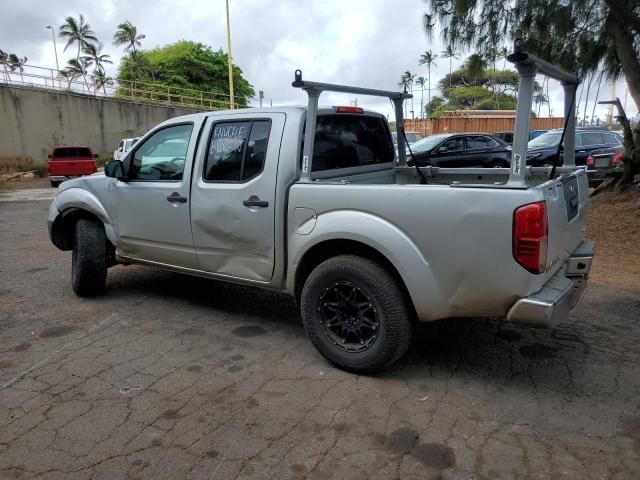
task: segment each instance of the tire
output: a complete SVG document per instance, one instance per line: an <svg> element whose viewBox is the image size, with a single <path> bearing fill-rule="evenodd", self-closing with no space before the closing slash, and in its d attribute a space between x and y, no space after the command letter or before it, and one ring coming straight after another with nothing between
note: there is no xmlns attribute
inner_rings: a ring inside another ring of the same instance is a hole
<svg viewBox="0 0 640 480"><path fill-rule="evenodd" d="M491 168L507 168L509 167L507 163L503 161L498 160L494 160L490 165Z"/></svg>
<svg viewBox="0 0 640 480"><path fill-rule="evenodd" d="M51 180L50 183L51 183L51 187L56 188L59 186L60 182Z"/></svg>
<svg viewBox="0 0 640 480"><path fill-rule="evenodd" d="M107 242L103 225L97 221L81 218L75 223L75 234L72 255L72 286L74 291L78 296L87 297L99 295L104 291L107 273Z"/></svg>
<svg viewBox="0 0 640 480"><path fill-rule="evenodd" d="M313 270L304 284L301 296L301 315L306 333L317 350L330 362L338 368L355 373L374 373L390 365L404 355L409 346L412 333L413 311L404 292L394 276L376 262L355 255L343 255L326 260ZM345 328L356 328L358 335L352 330L344 336ZM341 298L344 306L333 306L340 304ZM344 339L340 341L340 333Z"/></svg>

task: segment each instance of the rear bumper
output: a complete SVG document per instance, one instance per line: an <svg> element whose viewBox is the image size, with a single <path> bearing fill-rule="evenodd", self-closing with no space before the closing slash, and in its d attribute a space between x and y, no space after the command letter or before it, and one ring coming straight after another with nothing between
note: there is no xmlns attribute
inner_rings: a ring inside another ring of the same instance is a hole
<svg viewBox="0 0 640 480"><path fill-rule="evenodd" d="M544 328L552 328L567 317L570 311L579 299L587 285L587 279L595 250L595 242L586 239L571 255L563 268L550 278L541 290L535 294L518 300L511 308L507 316L507 320L517 324L533 327Z"/></svg>

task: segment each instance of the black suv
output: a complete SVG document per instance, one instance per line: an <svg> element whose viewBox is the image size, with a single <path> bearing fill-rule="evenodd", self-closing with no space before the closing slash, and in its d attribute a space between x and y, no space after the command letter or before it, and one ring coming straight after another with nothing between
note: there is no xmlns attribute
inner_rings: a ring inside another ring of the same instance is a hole
<svg viewBox="0 0 640 480"><path fill-rule="evenodd" d="M604 148L617 146L622 144L622 137L617 133L602 129L584 127L576 129L575 144L575 161L576 165L585 165L587 157L595 150ZM534 166L539 166L552 165L556 157L558 145L562 134L562 129L556 129L547 132L528 142L527 160L527 164ZM560 161L557 165L562 165L563 155L562 146L560 152Z"/></svg>
<svg viewBox="0 0 640 480"><path fill-rule="evenodd" d="M409 150L407 150L407 161L415 162L420 166L434 166L448 168L485 167L505 168L510 166L511 154L511 147L501 139L485 133L466 133L462 134L440 134L429 136L410 145L412 157L409 156Z"/></svg>

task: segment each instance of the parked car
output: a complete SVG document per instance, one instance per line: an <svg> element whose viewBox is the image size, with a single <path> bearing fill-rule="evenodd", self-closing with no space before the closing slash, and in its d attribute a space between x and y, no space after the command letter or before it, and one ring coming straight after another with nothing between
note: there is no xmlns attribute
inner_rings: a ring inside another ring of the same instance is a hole
<svg viewBox="0 0 640 480"><path fill-rule="evenodd" d="M513 139L514 131L501 131L494 134L495 136L501 139L510 145L514 144L513 143ZM529 140L536 138L546 132L548 130L529 130Z"/></svg>
<svg viewBox="0 0 640 480"><path fill-rule="evenodd" d="M113 160L122 160L126 154L141 137L134 137L132 138L127 138L120 140L118 147L113 154Z"/></svg>
<svg viewBox="0 0 640 480"><path fill-rule="evenodd" d="M623 145L611 147L592 151L586 160L587 170L589 181L589 185L594 187L601 183L606 177L607 172L613 169L620 169L623 167L622 158L624 151Z"/></svg>
<svg viewBox="0 0 640 480"><path fill-rule="evenodd" d="M586 164L586 159L592 151L604 148L617 146L622 144L622 138L619 134L605 130L596 128L577 128L575 136L575 164L580 166ZM534 166L539 166L552 165L557 155L557 149L562 133L562 129L555 129L549 131L538 137L528 142L527 164ZM561 146L560 159L557 165L562 165L563 154Z"/></svg>
<svg viewBox="0 0 640 480"><path fill-rule="evenodd" d="M92 174L97 171L96 159L98 155L93 153L90 147L86 146L65 146L54 146L51 152L48 156L48 176L52 187L57 187L62 182L73 178Z"/></svg>
<svg viewBox="0 0 640 480"><path fill-rule="evenodd" d="M438 134L427 137L411 145L410 161L415 162L421 166L432 166L449 168L468 167L485 167L506 168L510 166L511 147L504 141L492 135L483 133L465 133L463 134Z"/></svg>
<svg viewBox="0 0 640 480"><path fill-rule="evenodd" d="M401 357L409 347L414 319L428 321L452 317L505 317L512 323L549 328L566 316L585 285L593 254L593 242L583 241L588 195L586 171L574 168L559 178L518 188L490 183L478 186L476 172L460 173L451 184L420 182L415 167L395 164L391 134L385 116L350 106L316 110L310 95L310 107L280 107L199 113L167 120L148 132L122 161L107 162L104 173L64 183L50 207L48 221L50 239L60 250L73 250L71 276L73 290L80 296L98 295L105 289L108 266L140 264L192 275L287 292L297 300L306 333L320 353L338 367L357 373L381 370ZM357 89L362 94L402 98L402 93ZM320 84L324 90L352 92L352 88ZM295 86L306 87L297 71ZM315 132L305 131L304 126L316 123Z"/></svg>

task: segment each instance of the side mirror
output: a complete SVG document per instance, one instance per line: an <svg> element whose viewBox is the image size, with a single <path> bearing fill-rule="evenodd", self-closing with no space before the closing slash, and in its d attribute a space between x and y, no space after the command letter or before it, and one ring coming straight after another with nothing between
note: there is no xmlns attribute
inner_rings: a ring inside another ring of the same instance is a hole
<svg viewBox="0 0 640 480"><path fill-rule="evenodd" d="M98 154L93 154L93 156L94 158L98 158Z"/></svg>
<svg viewBox="0 0 640 480"><path fill-rule="evenodd" d="M105 176L112 178L116 178L120 180L125 180L124 168L122 163L118 160L111 160L105 164L104 168Z"/></svg>
<svg viewBox="0 0 640 480"><path fill-rule="evenodd" d="M47 158L50 159L52 158L52 155L50 154L48 154Z"/></svg>

